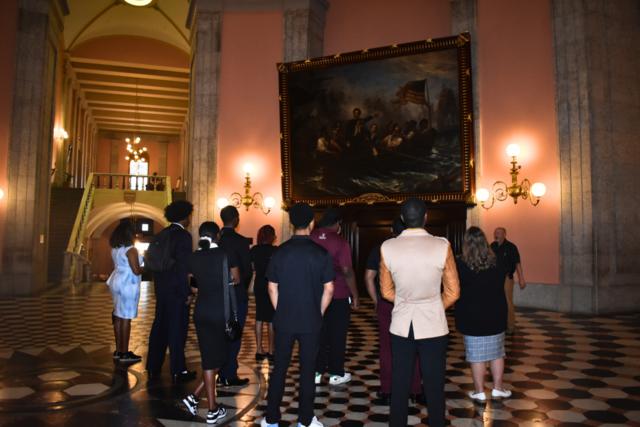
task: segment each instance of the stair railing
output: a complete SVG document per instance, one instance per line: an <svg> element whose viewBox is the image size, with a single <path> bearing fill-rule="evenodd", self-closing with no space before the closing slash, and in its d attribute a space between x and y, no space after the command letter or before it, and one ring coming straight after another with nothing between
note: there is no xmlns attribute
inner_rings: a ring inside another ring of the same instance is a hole
<svg viewBox="0 0 640 427"><path fill-rule="evenodd" d="M93 202L95 190L94 174L90 173L88 177L70 237L66 252L65 267L63 271L63 279L69 279L76 283L78 267L79 263L86 264L86 258L82 256L82 251L85 234Z"/></svg>

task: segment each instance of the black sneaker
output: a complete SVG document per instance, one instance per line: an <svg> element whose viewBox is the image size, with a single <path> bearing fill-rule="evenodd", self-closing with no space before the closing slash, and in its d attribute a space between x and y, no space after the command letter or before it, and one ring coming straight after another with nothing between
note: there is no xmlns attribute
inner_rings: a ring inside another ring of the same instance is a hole
<svg viewBox="0 0 640 427"><path fill-rule="evenodd" d="M246 378L242 379L238 377L237 377L233 379L227 379L221 376L218 376L217 383L218 386L224 387L228 387L239 386L243 387L249 384L249 379Z"/></svg>
<svg viewBox="0 0 640 427"><path fill-rule="evenodd" d="M120 359L120 353L118 351L114 351L113 354L113 359L116 360Z"/></svg>
<svg viewBox="0 0 640 427"><path fill-rule="evenodd" d="M183 399L182 398L182 402L188 411L191 415L196 416L198 407L199 401L193 394L190 394Z"/></svg>
<svg viewBox="0 0 640 427"><path fill-rule="evenodd" d="M255 360L258 362L262 361L267 358L267 353L256 353L255 356Z"/></svg>
<svg viewBox="0 0 640 427"><path fill-rule="evenodd" d="M207 414L206 421L207 424L215 424L220 420L226 417L227 413L226 409L221 405L219 405L217 409L213 411L209 410Z"/></svg>
<svg viewBox="0 0 640 427"><path fill-rule="evenodd" d="M269 362L274 362L275 359L274 354L270 353L266 353L266 358L267 358Z"/></svg>
<svg viewBox="0 0 640 427"><path fill-rule="evenodd" d="M183 383L193 380L196 378L196 372L194 371L190 371L186 370L180 373L172 375L172 381L174 384Z"/></svg>
<svg viewBox="0 0 640 427"><path fill-rule="evenodd" d="M125 363L134 363L142 361L142 357L130 351L123 353L119 353L119 361Z"/></svg>

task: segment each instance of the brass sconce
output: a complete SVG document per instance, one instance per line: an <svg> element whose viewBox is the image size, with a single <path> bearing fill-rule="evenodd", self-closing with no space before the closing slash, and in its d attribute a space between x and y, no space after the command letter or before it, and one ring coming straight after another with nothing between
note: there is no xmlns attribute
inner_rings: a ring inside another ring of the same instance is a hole
<svg viewBox="0 0 640 427"><path fill-rule="evenodd" d="M262 211L265 215L269 214L271 210L275 205L275 199L272 197L264 197L262 193L258 192L251 194L251 181L250 174L253 168L251 164L245 164L243 169L245 173L244 194L241 194L237 192L232 193L229 198L221 198L217 200L217 206L221 209L230 205L240 209L243 205L247 212L251 206Z"/></svg>
<svg viewBox="0 0 640 427"><path fill-rule="evenodd" d="M517 162L517 158L520 153L520 147L516 144L509 144L506 150L508 156L512 158L510 171L511 179L511 186L502 181L496 181L493 185L491 193L488 189L480 188L476 191L476 199L484 209L489 209L494 206L495 200L504 201L509 197L513 198L514 204L517 204L519 198L527 200L534 206L538 205L540 199L546 192L546 187L542 182L538 182L531 184L529 180L525 178L521 183L518 183L518 176L521 166Z"/></svg>

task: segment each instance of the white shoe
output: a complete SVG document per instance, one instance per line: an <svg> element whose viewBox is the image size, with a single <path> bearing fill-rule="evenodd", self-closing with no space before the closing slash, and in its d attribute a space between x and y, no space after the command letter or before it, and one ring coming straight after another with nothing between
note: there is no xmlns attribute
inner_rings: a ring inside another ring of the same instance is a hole
<svg viewBox="0 0 640 427"><path fill-rule="evenodd" d="M305 426L299 422L298 422L297 426L300 427L324 427L324 425L314 416L309 426Z"/></svg>
<svg viewBox="0 0 640 427"><path fill-rule="evenodd" d="M323 374L316 372L315 375L315 385L320 385L322 381L322 378Z"/></svg>
<svg viewBox="0 0 640 427"><path fill-rule="evenodd" d="M511 391L505 389L503 390L496 389L494 388L491 393L492 397L507 398L511 396Z"/></svg>
<svg viewBox="0 0 640 427"><path fill-rule="evenodd" d="M343 376L334 375L330 377L330 381L329 381L331 385L339 385L347 383L351 381L352 377L350 373L346 372L345 372Z"/></svg>
<svg viewBox="0 0 640 427"><path fill-rule="evenodd" d="M279 425L278 423L270 424L266 421L266 417L261 420L260 425L262 427L278 427Z"/></svg>
<svg viewBox="0 0 640 427"><path fill-rule="evenodd" d="M473 400L479 401L480 402L484 402L487 400L484 392L480 392L476 393L472 391L470 391L469 393L468 391L468 396Z"/></svg>

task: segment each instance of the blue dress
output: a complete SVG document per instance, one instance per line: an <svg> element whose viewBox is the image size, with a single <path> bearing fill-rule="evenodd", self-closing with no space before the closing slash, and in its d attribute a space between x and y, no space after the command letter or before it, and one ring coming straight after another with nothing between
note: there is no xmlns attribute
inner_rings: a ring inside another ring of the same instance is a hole
<svg viewBox="0 0 640 427"><path fill-rule="evenodd" d="M123 319L133 319L137 316L140 293L141 276L135 274L130 267L126 252L134 246L113 248L111 253L115 268L106 283L110 288L112 295L114 306L114 315ZM142 263L142 259L139 255L139 262Z"/></svg>

